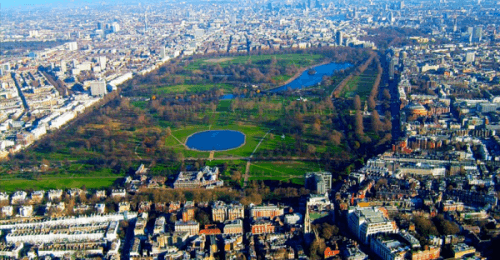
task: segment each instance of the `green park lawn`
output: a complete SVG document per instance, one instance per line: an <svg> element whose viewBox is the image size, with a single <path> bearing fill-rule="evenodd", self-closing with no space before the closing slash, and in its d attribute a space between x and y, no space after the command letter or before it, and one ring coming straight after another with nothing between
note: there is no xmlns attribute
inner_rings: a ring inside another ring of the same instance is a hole
<svg viewBox="0 0 500 260"><path fill-rule="evenodd" d="M88 189L95 189L106 188L112 185L117 179L122 178L122 176L113 176L97 177L44 177L37 179L6 179L0 180L0 190L10 192L22 189L22 190L26 190L30 189L37 190L59 189L80 188L84 186Z"/></svg>
<svg viewBox="0 0 500 260"><path fill-rule="evenodd" d="M250 167L250 175L249 180L271 180L286 181L291 180L292 183L304 185L304 174L308 172L321 171L320 165L316 162L292 161L284 161L264 162L258 161L260 162L253 162Z"/></svg>
<svg viewBox="0 0 500 260"><path fill-rule="evenodd" d="M218 84L208 83L206 84L197 84L193 85L185 84L169 86L161 86L154 88L154 94L157 95L174 94L183 93L187 92L192 93L204 92L209 90L213 88L221 88L227 90L233 89L230 85L226 84Z"/></svg>
<svg viewBox="0 0 500 260"><path fill-rule="evenodd" d="M296 54L287 54L265 55L247 56L225 57L218 59L208 58L210 59L202 59L194 62L187 66L186 69L191 70L198 70L203 65L214 64L218 64L222 67L226 67L230 65L237 64L245 64L249 61L254 64L259 64L266 65L270 64L274 56L278 66L285 66L289 64L293 64L299 67L306 67L318 63L324 56L317 54L310 54L298 53Z"/></svg>
<svg viewBox="0 0 500 260"><path fill-rule="evenodd" d="M370 65L361 75L352 77L342 92L342 96L346 98L353 97L356 95L359 95L361 100L363 101L367 99L373 87L373 85L377 76L377 69L373 68Z"/></svg>

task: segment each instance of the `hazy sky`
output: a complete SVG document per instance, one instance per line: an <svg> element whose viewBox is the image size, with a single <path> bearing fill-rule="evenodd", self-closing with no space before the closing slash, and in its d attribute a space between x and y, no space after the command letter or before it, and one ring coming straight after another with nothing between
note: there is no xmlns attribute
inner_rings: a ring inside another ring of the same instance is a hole
<svg viewBox="0 0 500 260"><path fill-rule="evenodd" d="M33 6L56 3L59 4L67 4L82 3L80 4L95 2L99 2L96 0L0 0L0 3L2 8L13 7L18 7L22 8L24 6L28 7ZM109 3L109 0L104 1Z"/></svg>

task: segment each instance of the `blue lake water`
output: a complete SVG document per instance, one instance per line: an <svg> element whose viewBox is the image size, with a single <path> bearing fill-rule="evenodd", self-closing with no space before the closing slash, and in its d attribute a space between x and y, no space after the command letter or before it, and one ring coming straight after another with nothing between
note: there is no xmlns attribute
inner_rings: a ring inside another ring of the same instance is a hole
<svg viewBox="0 0 500 260"><path fill-rule="evenodd" d="M202 151L220 151L232 149L236 148L244 144L245 140L245 135L239 131L227 130L210 130L196 133L187 138L186 146L191 149Z"/></svg>
<svg viewBox="0 0 500 260"><path fill-rule="evenodd" d="M339 70L345 69L351 67L352 65L348 63L341 63L343 64L335 63L331 63L327 64L314 67L316 73L312 75L309 74L307 70L303 72L300 76L288 84L268 91L272 93L278 92L285 91L289 89L300 89L316 85L322 81L323 76L331 76Z"/></svg>

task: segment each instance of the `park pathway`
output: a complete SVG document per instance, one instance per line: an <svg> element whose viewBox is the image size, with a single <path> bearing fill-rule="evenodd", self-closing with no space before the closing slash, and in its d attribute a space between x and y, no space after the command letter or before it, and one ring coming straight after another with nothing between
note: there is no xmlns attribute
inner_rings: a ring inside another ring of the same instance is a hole
<svg viewBox="0 0 500 260"><path fill-rule="evenodd" d="M246 167L244 179L244 186L245 188L248 184L249 173L251 164L250 159L247 162Z"/></svg>
<svg viewBox="0 0 500 260"><path fill-rule="evenodd" d="M248 183L249 174L251 163L251 159L256 151L258 149L262 142L265 138L273 129L270 129L261 139L258 144L255 148L250 156L247 161L245 173L244 178L244 187L246 187Z"/></svg>
<svg viewBox="0 0 500 260"><path fill-rule="evenodd" d="M188 148L185 143L183 143L177 138L172 134L171 135L172 137L179 142L179 144L183 145L187 150Z"/></svg>

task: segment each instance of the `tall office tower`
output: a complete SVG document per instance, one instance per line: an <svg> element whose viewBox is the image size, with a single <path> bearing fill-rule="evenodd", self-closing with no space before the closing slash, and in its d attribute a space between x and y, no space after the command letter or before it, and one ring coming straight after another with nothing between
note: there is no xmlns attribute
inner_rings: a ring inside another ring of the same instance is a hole
<svg viewBox="0 0 500 260"><path fill-rule="evenodd" d="M166 58L167 57L166 53L166 49L165 46L162 46L160 49L160 57L162 60Z"/></svg>
<svg viewBox="0 0 500 260"><path fill-rule="evenodd" d="M69 42L68 44L67 42L68 50L70 51L74 51L78 49L78 45L77 42Z"/></svg>
<svg viewBox="0 0 500 260"><path fill-rule="evenodd" d="M482 27L477 26L479 27L473 27L472 40L474 42L480 42L482 39Z"/></svg>
<svg viewBox="0 0 500 260"><path fill-rule="evenodd" d="M106 87L106 83L103 81L92 81L90 84L90 94L93 96L104 96L107 92Z"/></svg>
<svg viewBox="0 0 500 260"><path fill-rule="evenodd" d="M61 60L60 64L60 68L63 73L65 73L67 69L67 66L65 61L63 60Z"/></svg>
<svg viewBox="0 0 500 260"><path fill-rule="evenodd" d="M97 22L97 28L98 30L102 30L103 29L102 22Z"/></svg>
<svg viewBox="0 0 500 260"><path fill-rule="evenodd" d="M467 52L466 56L466 60L464 60L468 63L471 63L475 61L475 53L473 52Z"/></svg>
<svg viewBox="0 0 500 260"><path fill-rule="evenodd" d="M397 59L395 57L391 57L390 59L389 72L389 79L392 80L394 79L395 71L395 67L397 64Z"/></svg>
<svg viewBox="0 0 500 260"><path fill-rule="evenodd" d="M112 32L116 33L116 32L120 31L120 26L117 22L114 22L111 24L111 28Z"/></svg>
<svg viewBox="0 0 500 260"><path fill-rule="evenodd" d="M342 31L337 31L336 36L336 42L338 46L342 46L343 44L343 35Z"/></svg>
<svg viewBox="0 0 500 260"><path fill-rule="evenodd" d="M100 69L104 69L106 66L107 60L106 56L100 56L98 60L99 62L99 66L102 68Z"/></svg>
<svg viewBox="0 0 500 260"><path fill-rule="evenodd" d="M148 28L148 27L147 12L147 10L144 15L145 28L145 32L147 32Z"/></svg>
<svg viewBox="0 0 500 260"><path fill-rule="evenodd" d="M469 26L468 28L467 26L467 33L471 35L473 34L474 27Z"/></svg>
<svg viewBox="0 0 500 260"><path fill-rule="evenodd" d="M308 0L307 5L308 8L311 9L315 8L315 2L316 4L315 0Z"/></svg>
<svg viewBox="0 0 500 260"><path fill-rule="evenodd" d="M329 172L310 172L305 174L305 186L306 188L316 192L318 194L324 194L330 192L332 183L332 174Z"/></svg>

